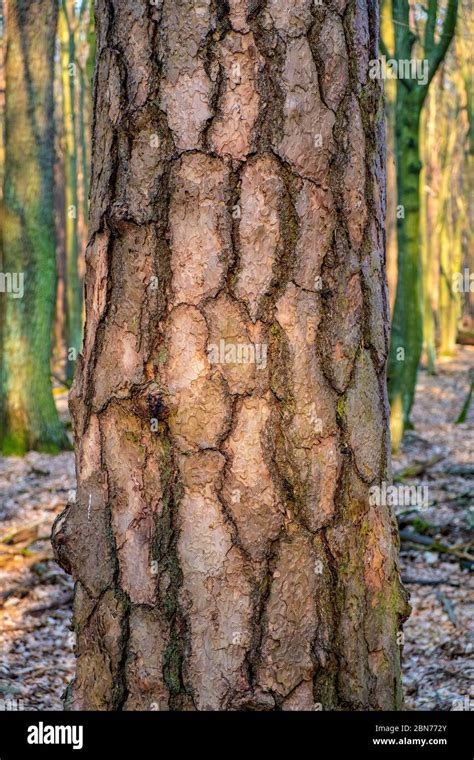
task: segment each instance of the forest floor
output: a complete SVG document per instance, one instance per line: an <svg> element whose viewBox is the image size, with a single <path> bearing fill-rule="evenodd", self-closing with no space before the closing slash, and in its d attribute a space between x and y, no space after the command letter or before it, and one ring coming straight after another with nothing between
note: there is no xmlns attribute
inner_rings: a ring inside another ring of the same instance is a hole
<svg viewBox="0 0 474 760"><path fill-rule="evenodd" d="M404 626L403 661L406 710L431 710L474 709L474 591L472 553L472 529L474 525L474 400L466 423L454 425L468 391L470 374L474 373L474 349L463 348L456 358L440 363L436 377L420 372L413 418L415 429L406 436L401 454L394 459L394 471L399 485L427 487L428 506L396 506L402 536L401 563L402 576L411 595L412 614ZM73 454L67 453L52 457L32 452L22 459L0 458L0 709L62 710L61 697L74 672L73 637L70 628L73 585L71 579L55 564L49 540L53 519L65 507L69 492L75 488ZM64 394L57 399L62 414L66 415Z"/></svg>

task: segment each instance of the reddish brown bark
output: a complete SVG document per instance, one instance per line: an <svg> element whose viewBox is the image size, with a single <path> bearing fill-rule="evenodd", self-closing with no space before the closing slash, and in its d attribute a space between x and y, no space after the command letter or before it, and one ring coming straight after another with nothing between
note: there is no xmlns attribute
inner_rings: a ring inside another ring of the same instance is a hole
<svg viewBox="0 0 474 760"><path fill-rule="evenodd" d="M68 701L75 709L390 709L400 706L399 647L396 636L407 607L397 568L397 534L389 508L370 505L369 487L389 478L388 414L385 387L388 318L384 268L384 175L382 110L378 83L367 79L368 59L377 56L377 4L334 0L320 8L308 0L221 3L167 0L156 7L141 1L99 2L90 242L87 255L87 321L84 349L71 398L77 444L78 495L55 527L56 551L77 582L74 618L79 663Z"/></svg>

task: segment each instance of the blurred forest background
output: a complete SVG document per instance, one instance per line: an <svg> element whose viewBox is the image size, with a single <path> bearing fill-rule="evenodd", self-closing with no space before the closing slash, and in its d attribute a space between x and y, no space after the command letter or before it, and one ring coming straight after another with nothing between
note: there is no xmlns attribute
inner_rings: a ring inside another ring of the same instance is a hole
<svg viewBox="0 0 474 760"><path fill-rule="evenodd" d="M470 0L429 0L425 3L381 0L381 55L388 59L412 58L430 61L428 81L405 81L387 76L385 83L387 151L387 267L393 327L389 374L396 480L401 483L430 483L430 507L399 510L405 580L411 590L414 612L406 626L406 698L411 709L453 709L453 700L470 698L469 664L472 659L472 598L466 593L472 568L473 393L474 383L474 177L473 72L474 20ZM80 351L84 318L82 297L87 231L95 38L92 0L60 0L56 13L24 21L22 29L9 24L8 8L22 3L0 1L0 197L1 203L0 292L0 520L1 627L6 631L0 680L0 696L18 706L60 708L60 693L72 670L72 645L68 631L71 582L53 563L47 538L51 523L75 489L66 398ZM20 298L20 283L6 276L24 271L24 298ZM21 224L14 214L21 199ZM50 209L55 228L47 227ZM50 197L48 172L53 172Z"/></svg>

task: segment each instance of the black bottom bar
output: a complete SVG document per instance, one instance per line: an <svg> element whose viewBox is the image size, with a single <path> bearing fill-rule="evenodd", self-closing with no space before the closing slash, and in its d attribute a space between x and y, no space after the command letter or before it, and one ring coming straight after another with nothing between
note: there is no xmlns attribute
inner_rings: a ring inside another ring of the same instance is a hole
<svg viewBox="0 0 474 760"><path fill-rule="evenodd" d="M109 713L73 712L8 712L0 712L0 760L15 760L25 757L91 758L99 756L111 760L129 756L134 760L146 755L159 760L172 752L176 760L188 752L197 757L196 753L217 754L221 757L238 752L246 753L241 760L246 760L250 751L253 759L257 753L264 760L269 760L269 752L277 751L279 758L287 745L291 752L291 760L299 753L311 760L326 756L328 750L338 752L359 752L372 757L443 758L472 759L474 755L472 747L473 721L471 712L300 713L276 712L183 713L131 712Z"/></svg>

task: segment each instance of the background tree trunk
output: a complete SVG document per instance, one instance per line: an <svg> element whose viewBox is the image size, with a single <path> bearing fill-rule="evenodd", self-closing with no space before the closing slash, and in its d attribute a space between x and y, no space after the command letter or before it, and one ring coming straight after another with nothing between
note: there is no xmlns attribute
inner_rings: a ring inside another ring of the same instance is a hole
<svg viewBox="0 0 474 760"><path fill-rule="evenodd" d="M384 81L385 124L386 132L386 193L387 203L385 224L386 242L386 267L391 314L393 312L397 280L397 224L396 220L397 208L397 195L396 186L397 180L395 156L395 141L394 137L395 123L396 81L389 79ZM386 54L385 45L390 49L394 49L394 39L392 19L392 0L382 0L380 6L380 38L381 54Z"/></svg>
<svg viewBox="0 0 474 760"><path fill-rule="evenodd" d="M470 44L474 36L474 18L469 3L464 0L462 7L463 30L465 28L465 35L460 35L458 45L461 68L460 73L464 84L465 104L468 128L467 143L465 154L466 167L464 173L464 185L466 196L469 200L465 212L466 226L463 237L463 269L467 268L471 274L474 270L474 204L472 200L474 196L474 56L472 44ZM469 290L464 296L463 311L463 319L472 327L474 323L474 293Z"/></svg>
<svg viewBox="0 0 474 760"><path fill-rule="evenodd" d="M58 418L52 394L50 367L52 324L55 306L56 271L53 205L54 124L53 117L53 65L57 12L57 3L53 0L16 0L8 3L8 21L6 54L5 165L2 223L2 257L0 272L24 275L24 297L14 298L12 294L0 294L1 319L0 418L0 448L5 453L22 453L30 447L52 452L69 444Z"/></svg>
<svg viewBox="0 0 474 760"><path fill-rule="evenodd" d="M3 0L0 0L0 203L3 195L4 154L4 127L5 105L5 19L5 9Z"/></svg>
<svg viewBox="0 0 474 760"><path fill-rule="evenodd" d="M461 293L456 289L454 279L455 275L461 272L462 258L460 227L461 216L456 201L460 189L456 163L456 145L459 141L458 131L454 126L440 141L439 148L441 167L440 200L438 211L439 215L437 229L440 246L439 311L439 355L444 356L451 356L455 354L458 323L461 313ZM458 106L457 111L457 120L461 119Z"/></svg>
<svg viewBox="0 0 474 760"><path fill-rule="evenodd" d="M393 317L388 373L391 414L391 437L394 450L398 450L405 430L411 426L410 414L414 398L418 368L423 346L423 280L420 232L420 178L421 164L419 131L422 108L431 82L447 51L455 31L458 0L448 0L441 31L438 36L438 0L429 0L423 39L410 28L411 17L409 0L392 0L394 50L392 55L398 64L418 58L427 65L427 78L397 78L397 88L395 126L395 145L397 172L397 203L402 212L397 218L397 287Z"/></svg>
<svg viewBox="0 0 474 760"><path fill-rule="evenodd" d="M79 67L76 58L76 42L75 37L77 21L75 10L75 0L62 0L59 15L59 37L61 56L61 72L62 82L65 154L64 158L65 174L65 317L66 363L66 383L72 382L77 356L81 349L82 337L82 284L78 269L79 249L78 229L79 207L78 184L78 128L76 122L76 83L80 81Z"/></svg>
<svg viewBox="0 0 474 760"><path fill-rule="evenodd" d="M437 290L439 271L439 260L437 240L435 234L435 229L439 173L436 161L437 141L436 127L437 115L437 97L440 89L438 85L432 89L428 96L425 111L422 115L423 125L421 129L422 146L421 195L420 225L423 275L423 346L426 362L427 371L431 374L436 374L436 319L438 311Z"/></svg>
<svg viewBox="0 0 474 760"><path fill-rule="evenodd" d="M380 83L368 79L368 61L378 55L378 5L335 1L320 8L308 0L271 0L247 14L244 0L220 3L167 0L157 7L143 0L98 0L90 243L87 251L85 343L71 395L77 450L78 493L54 527L54 543L58 559L77 579L73 622L77 637L77 673L67 699L73 709L393 709L401 706L399 628L408 610L397 567L397 532L389 507L372 502L369 489L389 478L388 407L385 388L385 365L388 346L388 305L384 267L384 130Z"/></svg>
<svg viewBox="0 0 474 760"><path fill-rule="evenodd" d="M419 125L421 113L420 94L417 90L406 92L404 82L397 81L397 95L395 129L397 180L397 199L403 213L397 219L397 247L398 253L397 286L393 318L389 370L389 376L392 413L392 432L394 447L398 448L404 429L409 426L409 416L414 397L418 367L422 351L423 337L422 311L423 307L420 237L420 184L419 180L421 167L419 136Z"/></svg>

